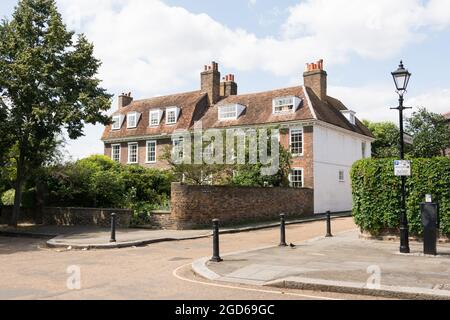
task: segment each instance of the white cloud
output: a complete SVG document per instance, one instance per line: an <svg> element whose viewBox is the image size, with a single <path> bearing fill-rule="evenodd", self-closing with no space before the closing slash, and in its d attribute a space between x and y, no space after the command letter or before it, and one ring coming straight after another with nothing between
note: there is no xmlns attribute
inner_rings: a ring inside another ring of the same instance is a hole
<svg viewBox="0 0 450 320"><path fill-rule="evenodd" d="M248 0L248 6L251 7L255 6L257 4L257 0Z"/></svg>
<svg viewBox="0 0 450 320"><path fill-rule="evenodd" d="M350 54L355 53L361 56L376 59L381 59L393 56L406 46L419 41L426 37L426 32L429 28L434 29L442 29L448 26L450 19L450 2L445 0L432 0L425 2L421 0L387 0L367 1L363 3L359 0L335 0L331 1L319 0L307 0L289 9L290 16L282 28L285 39L296 39L310 37L322 47L323 54L332 55L337 55L337 60L345 60Z"/></svg>
<svg viewBox="0 0 450 320"><path fill-rule="evenodd" d="M135 97L141 98L183 90L196 90L199 86L199 73L203 65L214 59L221 63L223 69L230 68L240 71L262 70L278 76L292 76L301 73L306 62L324 58L327 64L345 63L352 55L379 59L393 56L406 46L426 37L428 29L441 30L450 26L450 2L446 0L431 0L426 2L419 0L381 0L362 3L358 0L306 0L291 8L286 22L280 31L281 37L259 37L248 31L240 29L232 29L216 21L206 14L194 14L183 8L170 6L158 0L58 0L58 4L67 23L78 32L84 32L95 45L95 54L103 63L100 74L104 86L112 93L132 91ZM95 145L95 152L102 152L101 145L98 141L102 131L101 127L89 130L89 136L73 144ZM357 96L364 93L352 94L341 88L341 94L347 94L357 104ZM79 148L74 152L74 156L82 156L92 151ZM375 119L380 114L371 112ZM373 91L372 87L364 91ZM367 103L375 104L373 100Z"/></svg>
<svg viewBox="0 0 450 320"><path fill-rule="evenodd" d="M398 111L389 109L398 106L397 95L392 87L387 86L345 87L332 86L329 89L329 95L339 98L349 109L356 111L358 119L367 119L373 121L389 121L398 122ZM450 90L440 88L415 96L405 97L405 105L414 109L405 111L405 115L408 116L420 107L424 107L428 110L433 112L442 114L450 111Z"/></svg>

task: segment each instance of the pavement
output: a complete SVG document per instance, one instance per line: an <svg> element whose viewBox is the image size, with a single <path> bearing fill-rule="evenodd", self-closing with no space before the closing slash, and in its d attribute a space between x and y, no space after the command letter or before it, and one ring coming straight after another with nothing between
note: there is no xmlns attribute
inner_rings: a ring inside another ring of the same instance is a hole
<svg viewBox="0 0 450 320"><path fill-rule="evenodd" d="M207 257L196 261L191 265L195 273L209 280L259 286L356 294L405 299L439 299L450 300L450 244L439 245L439 255L435 257L422 255L423 245L417 242L411 244L411 254L403 255L399 253L399 243L390 241L362 240L357 229L338 234L331 238L320 237L299 243L294 247L267 247L249 251L243 251L222 256L224 261L220 263L210 262Z"/></svg>
<svg viewBox="0 0 450 320"><path fill-rule="evenodd" d="M155 243L164 242L188 240L211 237L212 233L210 229L206 230L158 230L133 228L125 229L118 229L116 232L116 242L110 242L111 237L111 233L110 229L106 228L83 226L69 227L53 226L23 225L16 229L0 225L0 236L26 237L46 239L48 248L68 248L76 250L107 249L112 249L143 246ZM279 226L279 222L270 222L238 226L233 228L222 228L220 234L230 234L275 228ZM294 225L317 221L323 221L326 217L322 215L312 216L286 222L287 225ZM350 213L334 214L333 219L349 216Z"/></svg>

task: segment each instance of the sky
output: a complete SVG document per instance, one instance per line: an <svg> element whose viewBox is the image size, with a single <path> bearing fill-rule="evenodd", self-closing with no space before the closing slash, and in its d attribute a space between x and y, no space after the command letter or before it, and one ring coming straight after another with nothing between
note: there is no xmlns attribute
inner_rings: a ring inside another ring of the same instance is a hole
<svg viewBox="0 0 450 320"><path fill-rule="evenodd" d="M116 96L123 92L130 92L137 99L200 89L200 73L204 65L217 60L222 74L234 73L241 93L255 92L303 84L302 76L306 63L323 59L328 76L328 93L344 102L348 108L357 111L357 118L375 121L398 121L398 113L389 109L397 105L397 97L390 73L397 68L401 59L413 75L406 96L406 105L413 108L407 115L421 106L439 114L450 111L450 41L450 0L376 0L371 1L349 0L231 0L225 1L197 0L57 0L58 7L67 26L78 33L84 33L95 46L95 54L103 63L99 73L103 87ZM74 159L104 152L100 138L104 128L100 125L94 126L88 125L85 131L85 136L66 145L67 155ZM1 0L0 5L0 17L10 18L17 0ZM115 97L110 113L117 109L117 101Z"/></svg>

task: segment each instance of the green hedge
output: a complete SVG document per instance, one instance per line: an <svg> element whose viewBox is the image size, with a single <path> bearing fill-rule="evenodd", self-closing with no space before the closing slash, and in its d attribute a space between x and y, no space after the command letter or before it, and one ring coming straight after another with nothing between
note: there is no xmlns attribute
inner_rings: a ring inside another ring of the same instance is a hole
<svg viewBox="0 0 450 320"><path fill-rule="evenodd" d="M394 176L393 159L365 159L355 163L352 169L353 216L356 223L363 231L367 231L373 234L377 234L386 229L398 229L400 213L401 179ZM421 235L423 231L420 213L420 203L424 201L426 194L432 194L434 200L438 202L440 207L440 226L442 234L450 235L450 158L434 158L430 159L412 159L412 177L407 179L407 213L409 220L410 231L412 235Z"/></svg>

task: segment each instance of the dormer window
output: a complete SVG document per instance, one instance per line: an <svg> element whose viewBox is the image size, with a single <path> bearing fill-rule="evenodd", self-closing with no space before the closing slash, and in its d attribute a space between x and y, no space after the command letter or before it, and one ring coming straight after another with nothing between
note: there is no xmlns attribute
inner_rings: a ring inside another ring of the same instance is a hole
<svg viewBox="0 0 450 320"><path fill-rule="evenodd" d="M229 105L224 105L219 107L218 115L219 119L219 121L236 120L238 119L245 109L245 106L238 104L231 104Z"/></svg>
<svg viewBox="0 0 450 320"><path fill-rule="evenodd" d="M303 100L299 98L294 96L291 96L287 97L281 97L273 99L273 114L277 115L278 114L282 114L293 113L297 111L301 105L302 101Z"/></svg>
<svg viewBox="0 0 450 320"><path fill-rule="evenodd" d="M151 110L149 115L150 123L149 125L152 126L159 126L162 118L163 111L159 109L155 110Z"/></svg>
<svg viewBox="0 0 450 320"><path fill-rule="evenodd" d="M177 123L179 116L180 112L180 108L178 107L172 107L166 109L166 124L169 125L173 125Z"/></svg>
<svg viewBox="0 0 450 320"><path fill-rule="evenodd" d="M141 114L137 112L127 113L127 128L129 129L136 128L139 121L140 117Z"/></svg>
<svg viewBox="0 0 450 320"><path fill-rule="evenodd" d="M124 116L122 115L116 115L112 117L112 122L113 120L112 126L112 130L120 130L122 126L124 120Z"/></svg>
<svg viewBox="0 0 450 320"><path fill-rule="evenodd" d="M354 111L348 110L341 110L342 113L352 125L356 125L356 113Z"/></svg>

